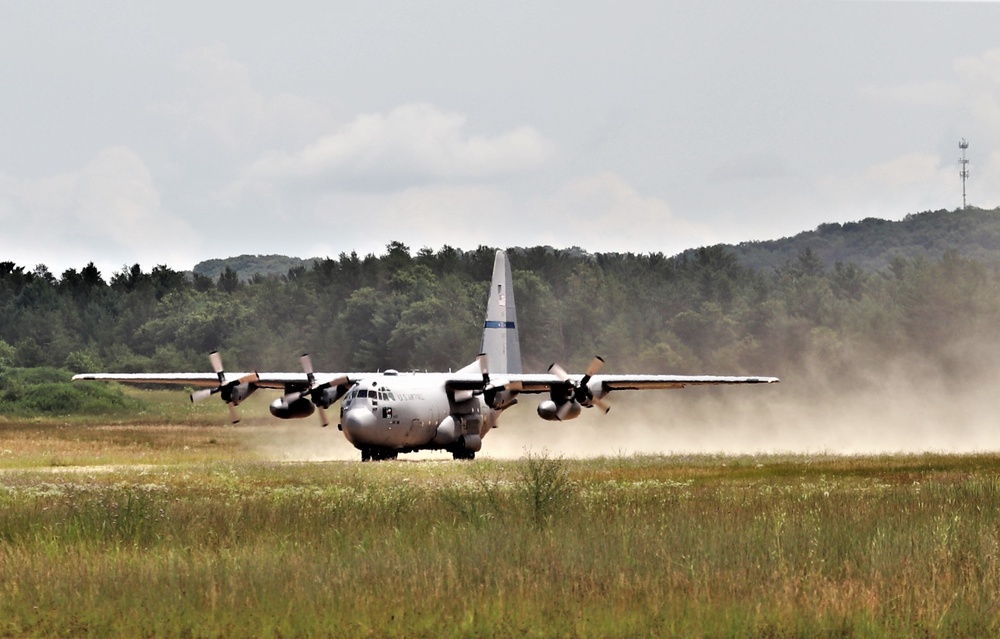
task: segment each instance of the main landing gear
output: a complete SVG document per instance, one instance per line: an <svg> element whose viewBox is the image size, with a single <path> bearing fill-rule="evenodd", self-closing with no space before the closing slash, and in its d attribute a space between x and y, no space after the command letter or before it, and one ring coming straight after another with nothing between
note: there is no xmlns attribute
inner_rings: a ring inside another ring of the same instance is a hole
<svg viewBox="0 0 1000 639"><path fill-rule="evenodd" d="M412 450L399 450L395 449L371 447L371 448L361 448L361 458L362 462L376 461L395 460L400 452L412 452ZM464 448L456 448L450 450L455 460L475 460L475 452Z"/></svg>
<svg viewBox="0 0 1000 639"><path fill-rule="evenodd" d="M397 459L398 451L393 449L377 448L363 448L361 451L361 458L362 462L375 461L393 460Z"/></svg>

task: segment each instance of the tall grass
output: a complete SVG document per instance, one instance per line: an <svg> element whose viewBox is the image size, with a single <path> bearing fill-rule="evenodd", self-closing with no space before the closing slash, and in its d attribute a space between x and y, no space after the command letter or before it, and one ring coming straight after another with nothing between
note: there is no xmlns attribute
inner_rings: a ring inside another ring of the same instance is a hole
<svg viewBox="0 0 1000 639"><path fill-rule="evenodd" d="M542 454L516 461L475 463L291 464L210 461L162 466L66 472L24 470L0 472L0 636L440 636L949 637L997 635L1000 582L1000 458L995 456L820 459L791 457L559 459Z"/></svg>

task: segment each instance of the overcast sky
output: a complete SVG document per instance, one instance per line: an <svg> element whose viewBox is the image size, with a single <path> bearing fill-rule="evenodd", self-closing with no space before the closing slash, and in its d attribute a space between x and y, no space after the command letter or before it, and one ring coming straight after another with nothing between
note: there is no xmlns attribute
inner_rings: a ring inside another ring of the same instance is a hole
<svg viewBox="0 0 1000 639"><path fill-rule="evenodd" d="M264 9L245 2L3 0L0 4L0 258L30 267L43 262L56 274L94 261L107 276L127 263L185 269L204 259L249 253L336 257L340 252L381 253L390 240L420 247L578 245L590 251L677 252L699 245L785 237L818 225L961 206L958 140L969 140L969 202L988 209L1000 205L1000 4L981 2L728 1L654 2L285 1Z"/></svg>

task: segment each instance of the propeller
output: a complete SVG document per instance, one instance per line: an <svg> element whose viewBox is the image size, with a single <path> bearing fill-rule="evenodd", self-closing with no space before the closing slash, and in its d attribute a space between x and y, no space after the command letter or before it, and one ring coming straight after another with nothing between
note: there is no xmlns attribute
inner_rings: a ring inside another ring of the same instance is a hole
<svg viewBox="0 0 1000 639"><path fill-rule="evenodd" d="M483 378L483 389L476 394L483 394L486 400L487 405L491 408L497 408L496 400L499 393L503 391L509 391L520 392L523 388L523 383L519 381L509 382L499 386L495 386L491 382L488 370L488 358L485 353L481 353L477 358ZM506 404L508 407L515 399L510 403Z"/></svg>
<svg viewBox="0 0 1000 639"><path fill-rule="evenodd" d="M317 384L316 378L310 356L304 353L299 359L307 378L308 387L300 391L296 391L283 396L283 401L288 404L295 402L304 397L308 397L318 409L322 427L327 427L330 423L325 410L327 406L319 399L320 393L328 388L345 384L349 381L345 375Z"/></svg>
<svg viewBox="0 0 1000 639"><path fill-rule="evenodd" d="M240 421L240 417L235 407L256 388L249 388L246 394L234 393L240 386L257 381L259 377L257 373L253 372L231 381L227 382L220 354L216 351L212 351L209 355L211 365L219 380L219 385L213 388L207 388L196 391L190 395L192 403L200 402L214 394L219 393L228 406L231 422L235 424Z"/></svg>
<svg viewBox="0 0 1000 639"><path fill-rule="evenodd" d="M549 368L549 372L556 376L565 384L570 394L565 398L559 409L561 419L570 410L571 400L585 407L597 406L606 414L611 407L600 399L595 397L589 386L590 379L598 372L604 364L604 359L596 355L587 368L584 375L576 384L559 364L553 363Z"/></svg>

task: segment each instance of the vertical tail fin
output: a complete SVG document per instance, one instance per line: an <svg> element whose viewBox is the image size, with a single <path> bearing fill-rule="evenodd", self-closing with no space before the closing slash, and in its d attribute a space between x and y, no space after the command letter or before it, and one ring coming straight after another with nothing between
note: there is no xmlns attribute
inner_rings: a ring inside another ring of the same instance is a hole
<svg viewBox="0 0 1000 639"><path fill-rule="evenodd" d="M490 374L523 373L522 368L518 332L516 324L516 312L512 282L511 269L505 252L499 249L496 254L485 321L481 351L487 355Z"/></svg>

